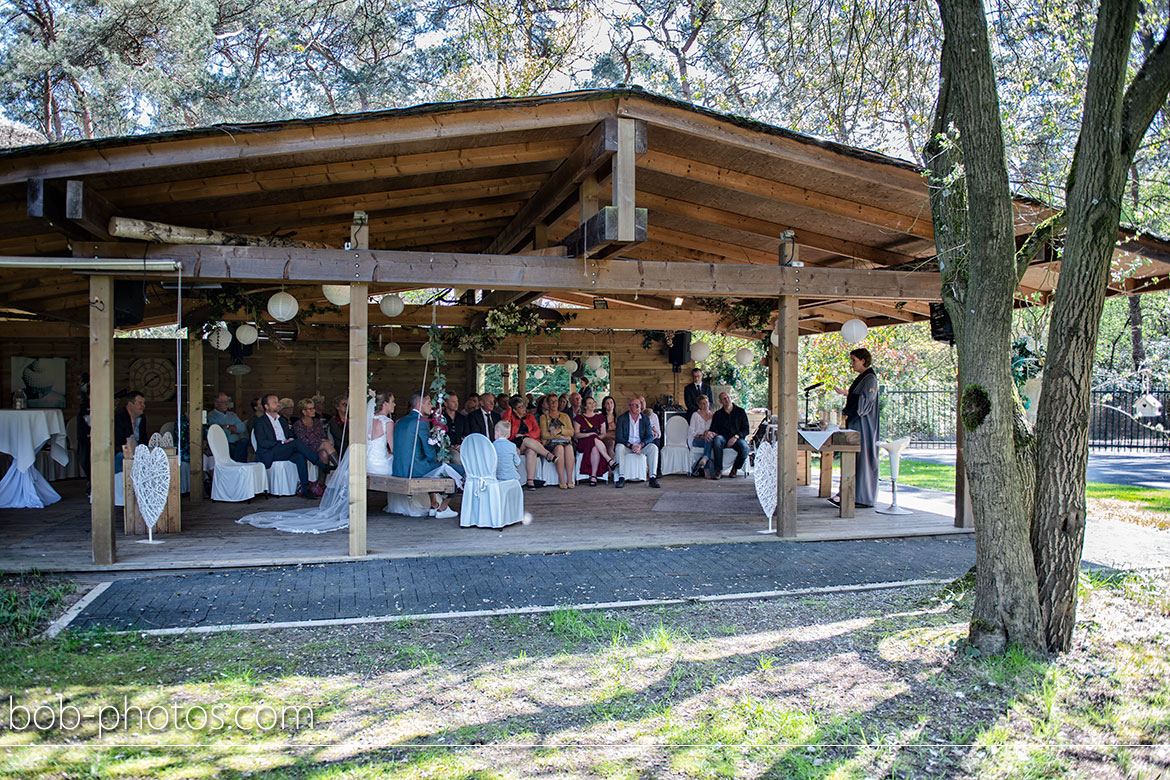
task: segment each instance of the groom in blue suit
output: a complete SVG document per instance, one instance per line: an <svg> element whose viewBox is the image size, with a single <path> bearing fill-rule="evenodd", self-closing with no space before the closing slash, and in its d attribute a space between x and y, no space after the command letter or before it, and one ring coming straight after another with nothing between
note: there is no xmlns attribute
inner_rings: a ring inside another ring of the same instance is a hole
<svg viewBox="0 0 1170 780"><path fill-rule="evenodd" d="M395 423L393 434L393 447L394 455L392 475L396 477L424 477L440 467L436 445L430 443L431 431L430 417L433 410L430 396L421 392L414 392L410 398L410 412ZM430 514L441 519L456 517L457 513L449 508L449 498L437 493L432 493ZM456 471L460 471L458 467L452 466Z"/></svg>

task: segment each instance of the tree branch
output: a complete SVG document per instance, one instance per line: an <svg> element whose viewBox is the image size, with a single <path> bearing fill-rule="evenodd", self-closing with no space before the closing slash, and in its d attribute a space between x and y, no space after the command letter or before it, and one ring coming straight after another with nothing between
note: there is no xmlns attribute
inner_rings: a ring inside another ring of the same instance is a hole
<svg viewBox="0 0 1170 780"><path fill-rule="evenodd" d="M1016 266L1017 280L1021 279L1033 260L1047 243L1056 235L1063 232L1067 224L1067 211L1063 209L1037 226L1016 253Z"/></svg>

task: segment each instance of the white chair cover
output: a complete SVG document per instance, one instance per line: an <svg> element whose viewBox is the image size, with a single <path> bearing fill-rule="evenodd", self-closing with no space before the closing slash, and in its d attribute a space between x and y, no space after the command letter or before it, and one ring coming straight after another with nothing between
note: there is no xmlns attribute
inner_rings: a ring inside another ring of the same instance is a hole
<svg viewBox="0 0 1170 780"><path fill-rule="evenodd" d="M636 454L623 445L618 444L614 446L617 453L622 476L627 480L632 481L645 480L647 476L647 458L645 454Z"/></svg>
<svg viewBox="0 0 1170 780"><path fill-rule="evenodd" d="M668 420L664 434L664 446L660 454L660 470L663 475L672 474L685 474L689 472L694 462L691 455L691 448L686 440L689 427L686 418L681 415L675 415Z"/></svg>
<svg viewBox="0 0 1170 780"><path fill-rule="evenodd" d="M577 482L588 482L590 476L582 472L583 461L583 453L577 452L575 456L575 470ZM600 481L609 482L611 471L607 471L604 475L598 478Z"/></svg>
<svg viewBox="0 0 1170 780"><path fill-rule="evenodd" d="M266 485L266 470L262 463L238 463L232 460L225 432L220 425L211 425L208 430L207 438L216 466L212 474L212 500L235 502L251 500L258 493L264 492Z"/></svg>
<svg viewBox="0 0 1170 780"><path fill-rule="evenodd" d="M543 481L548 485L554 485L559 484L559 479L555 463L539 457L537 464L535 478ZM526 467L524 460L525 456L522 455L520 469L523 474Z"/></svg>
<svg viewBox="0 0 1170 780"><path fill-rule="evenodd" d="M299 486L299 479L295 465L290 461L273 461L272 465L267 468L267 492L272 495L284 496L296 494ZM255 452L256 446L255 432L253 431L251 439L252 447Z"/></svg>
<svg viewBox="0 0 1170 780"><path fill-rule="evenodd" d="M176 431L176 424L173 420L165 423L160 427L159 432L160 434L164 434L170 433L174 439Z"/></svg>
<svg viewBox="0 0 1170 780"><path fill-rule="evenodd" d="M496 479L497 454L489 439L482 434L472 433L464 439L461 448L465 473L464 492L459 524L463 527L501 528L523 520L523 492L519 482L514 480L501 482Z"/></svg>

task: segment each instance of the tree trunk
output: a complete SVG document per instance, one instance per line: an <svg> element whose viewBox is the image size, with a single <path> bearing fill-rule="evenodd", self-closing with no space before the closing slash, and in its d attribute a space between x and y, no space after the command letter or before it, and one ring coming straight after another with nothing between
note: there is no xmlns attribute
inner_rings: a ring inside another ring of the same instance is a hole
<svg viewBox="0 0 1170 780"><path fill-rule="evenodd" d="M969 638L982 652L999 653L1012 643L1030 652L1041 651L1040 622L1026 508L1015 449L1016 401L1010 366L1012 309L1016 280L1012 212L997 94L983 5L975 0L939 0L945 30L939 103L936 108L935 137L926 155L933 174L931 197L945 301L954 324L963 386L961 409L964 431L964 457L969 480L976 533L976 593Z"/></svg>
<svg viewBox="0 0 1170 780"><path fill-rule="evenodd" d="M1131 340L1131 354L1135 373L1141 375L1146 358L1144 347L1142 325L1143 313L1140 295L1132 295L1128 297L1129 325Z"/></svg>
<svg viewBox="0 0 1170 780"><path fill-rule="evenodd" d="M1038 472L1032 536L1045 643L1052 652L1068 650L1076 617L1077 589L1086 515L1085 493L1091 377L1100 320L1117 234L1126 177L1135 151L1170 88L1170 49L1166 37L1148 57L1128 90L1124 89L1139 0L1111 0L1100 5L1087 81L1084 115L1066 193L1069 226L1054 304L1037 423Z"/></svg>

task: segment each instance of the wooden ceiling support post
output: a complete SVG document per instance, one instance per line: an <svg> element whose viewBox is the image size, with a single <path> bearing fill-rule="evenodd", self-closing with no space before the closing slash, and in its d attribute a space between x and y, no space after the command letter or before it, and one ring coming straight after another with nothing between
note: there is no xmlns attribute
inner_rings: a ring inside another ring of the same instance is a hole
<svg viewBox="0 0 1170 780"><path fill-rule="evenodd" d="M110 565L116 561L116 540L113 521L114 513L114 486L113 409L114 405L113 350L114 287L110 276L95 276L90 278L89 339L90 408L91 415L90 458L90 477L92 494L91 513L91 534L93 563L97 565Z"/></svg>
<svg viewBox="0 0 1170 780"><path fill-rule="evenodd" d="M190 501L194 504L201 503L203 496L202 453L203 438L202 440L204 404L204 366L203 355L204 349L201 329L197 327L188 327L188 427L190 462Z"/></svg>
<svg viewBox="0 0 1170 780"><path fill-rule="evenodd" d="M526 382L527 376L527 342L523 340L517 345L517 380L516 385L518 394L522 396L526 396L527 388Z"/></svg>
<svg viewBox="0 0 1170 780"><path fill-rule="evenodd" d="M617 240L626 243L634 243L636 226L635 205L636 184L635 180L636 124L634 119L618 119L618 147L612 163L612 192L611 203L617 210Z"/></svg>
<svg viewBox="0 0 1170 780"><path fill-rule="evenodd" d="M797 340L798 336L798 299L794 296L780 296L776 331L779 341L776 384L778 397L777 460L777 515L776 528L778 537L794 538L797 534L798 404L797 384L798 380Z"/></svg>
<svg viewBox="0 0 1170 780"><path fill-rule="evenodd" d="M369 285L364 283L350 284L349 361L348 383L349 433L349 556L362 557L367 556L367 435L365 421L367 401L368 357ZM365 215L358 212L351 230L351 247L360 250L368 249L369 235Z"/></svg>

